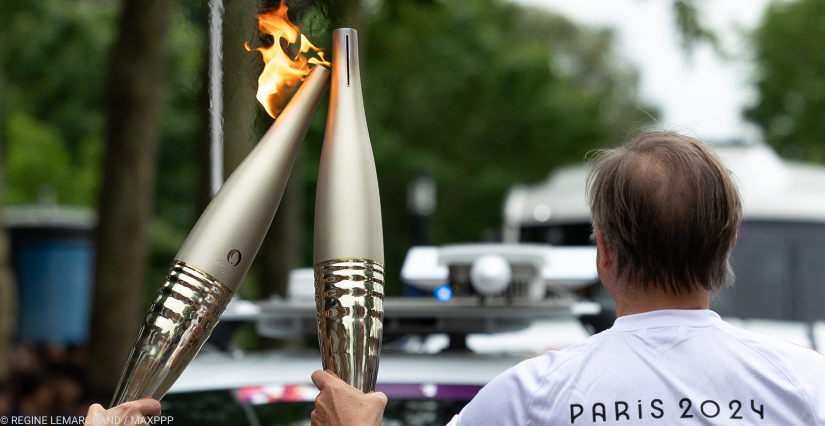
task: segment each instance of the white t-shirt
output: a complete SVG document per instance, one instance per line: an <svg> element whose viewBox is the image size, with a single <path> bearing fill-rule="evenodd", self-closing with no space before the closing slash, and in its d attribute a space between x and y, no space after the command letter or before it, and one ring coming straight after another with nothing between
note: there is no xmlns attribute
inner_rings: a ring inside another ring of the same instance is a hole
<svg viewBox="0 0 825 426"><path fill-rule="evenodd" d="M736 328L724 322L715 312L707 310L662 310L619 317L612 328L583 341L523 362L496 377L450 422L451 426L506 425L747 425L810 425L825 426L825 356L810 349Z"/></svg>

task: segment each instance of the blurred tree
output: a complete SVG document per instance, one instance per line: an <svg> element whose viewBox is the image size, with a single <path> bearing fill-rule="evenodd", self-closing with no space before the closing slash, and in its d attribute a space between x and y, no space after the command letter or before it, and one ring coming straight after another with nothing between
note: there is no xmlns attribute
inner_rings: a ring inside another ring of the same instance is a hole
<svg viewBox="0 0 825 426"><path fill-rule="evenodd" d="M758 71L756 82L758 99L754 106L745 111L745 115L762 129L765 139L785 156L819 162L825 162L825 127L822 122L825 117L825 50L822 45L825 38L825 2L818 0L799 0L790 2L774 2L768 8L760 25L754 33Z"/></svg>
<svg viewBox="0 0 825 426"><path fill-rule="evenodd" d="M207 43L207 3L199 0L174 0L171 5L169 27L165 45L170 53L168 63L168 93L163 109L157 159L157 177L155 186L154 213L150 228L151 255L149 272L147 276L143 302L146 307L165 277L171 262L197 218L210 199L208 176L209 159L208 96L207 63L206 59Z"/></svg>
<svg viewBox="0 0 825 426"><path fill-rule="evenodd" d="M657 114L652 110L650 115L637 107L635 70L614 55L611 32L586 30L550 13L495 0L457 0L446 2L423 0L400 0L374 3L367 16L367 38L359 38L360 48L366 55L362 78L368 119L381 189L389 294L399 294L398 272L409 244L409 221L406 209L406 190L408 182L419 173L426 173L438 181L438 211L434 214L434 244L478 240L483 231L500 229L502 201L507 190L514 184L541 180L556 166L581 161L587 150L616 142ZM308 171L313 189L320 146L310 144L314 152L308 156Z"/></svg>
<svg viewBox="0 0 825 426"><path fill-rule="evenodd" d="M170 5L170 0L124 0L118 38L111 51L111 65L107 89L107 141L100 201L100 220L97 231L97 252L89 365L91 385L100 389L115 389L141 317L145 309L142 298L148 250L148 227L152 212L155 177L155 154L159 136L166 77L166 62L165 47Z"/></svg>
<svg viewBox="0 0 825 426"><path fill-rule="evenodd" d="M674 0L673 4L675 23L680 43L684 51L690 55L696 46L702 43L707 43L719 53L721 53L721 46L716 33L704 24L699 7L696 4L697 0Z"/></svg>
<svg viewBox="0 0 825 426"><path fill-rule="evenodd" d="M58 0L33 1L27 0L10 0L0 3L0 59L5 89L2 105L7 114L3 119L3 132L6 138L6 204L36 202L39 186L47 184L57 189L58 202L91 206L95 205L99 174L99 161L104 119L100 106L103 91L100 83L104 78L105 53L111 39L115 8L108 4L77 2L70 7Z"/></svg>
<svg viewBox="0 0 825 426"><path fill-rule="evenodd" d="M5 94L0 100L0 109L9 113L0 117L0 127L6 143L3 150L7 155L5 204L36 202L38 189L45 184L57 188L59 203L95 206L97 202L105 127L104 87L108 52L115 35L119 3L82 0L67 3L57 0L7 0L0 3L0 74ZM206 123L208 100L198 95L204 83L206 42L205 2L198 0L177 0L173 2L166 46L171 53L168 63L168 93L162 115L154 214L150 227L151 247L150 271L141 303L144 308L166 274L171 260L199 214L195 199L204 196L198 190L198 170L207 170L208 136L200 140L199 135L208 135Z"/></svg>
<svg viewBox="0 0 825 426"><path fill-rule="evenodd" d="M199 87L195 98L197 102L196 108L198 113L197 122L197 128L195 140L195 155L197 170L196 177L194 211L192 217L199 217L208 205L212 198L210 177L211 171L211 151L210 102L209 45L207 30L209 23L208 17L209 11L208 7L209 2L197 1L195 16L198 17L196 25L203 32L203 36L199 37L200 55L201 59L197 77Z"/></svg>
<svg viewBox="0 0 825 426"><path fill-rule="evenodd" d="M17 289L9 262L10 257L8 236L4 228L0 228L0 384L5 383L10 377L10 358L11 350L16 334L17 312ZM1 200L3 187L2 180L2 158L3 136L0 132L0 198ZM3 97L2 73L0 74L0 101ZM3 111L0 106L0 118Z"/></svg>
<svg viewBox="0 0 825 426"><path fill-rule="evenodd" d="M277 212L262 245L258 260L259 268L259 274L260 298L267 298L274 295L285 296L289 275L293 269L308 265L305 261L303 254L305 223L303 214L304 202L304 157L299 153L286 186Z"/></svg>
<svg viewBox="0 0 825 426"><path fill-rule="evenodd" d="M0 98L0 137L4 160L2 190L4 203L28 203L36 201L40 187L45 184L57 189L58 202L91 206L96 204L96 195L99 179L99 157L104 119L101 106L102 88L100 83L104 75L105 52L110 42L116 8L109 3L75 1L70 8L60 0L7 0L0 3L0 86L3 92ZM16 290L8 263L8 246L5 232L0 232L0 350L0 376L4 376L8 353L7 339L15 337Z"/></svg>

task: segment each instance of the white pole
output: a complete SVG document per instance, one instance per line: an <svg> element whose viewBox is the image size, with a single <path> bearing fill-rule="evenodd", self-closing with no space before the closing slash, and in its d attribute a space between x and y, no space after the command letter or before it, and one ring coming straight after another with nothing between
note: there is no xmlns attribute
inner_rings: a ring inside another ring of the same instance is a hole
<svg viewBox="0 0 825 426"><path fill-rule="evenodd" d="M209 0L209 87L210 117L209 121L210 131L210 192L213 198L223 184L223 170L224 166L223 147L223 102L222 79L222 24L224 11L223 0Z"/></svg>

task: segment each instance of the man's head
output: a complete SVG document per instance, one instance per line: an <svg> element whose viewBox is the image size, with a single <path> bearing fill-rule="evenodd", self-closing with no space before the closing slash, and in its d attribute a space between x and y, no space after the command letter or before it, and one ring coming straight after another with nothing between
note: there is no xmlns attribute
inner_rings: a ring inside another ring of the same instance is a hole
<svg viewBox="0 0 825 426"><path fill-rule="evenodd" d="M733 274L729 264L729 255L735 243L737 230L742 218L740 197L730 174L710 147L700 141L671 132L650 132L639 135L618 148L598 150L594 156L588 178L588 196L595 233L611 257L611 272L616 279L634 287L662 289L666 294L689 295L694 291L711 292L733 281Z"/></svg>

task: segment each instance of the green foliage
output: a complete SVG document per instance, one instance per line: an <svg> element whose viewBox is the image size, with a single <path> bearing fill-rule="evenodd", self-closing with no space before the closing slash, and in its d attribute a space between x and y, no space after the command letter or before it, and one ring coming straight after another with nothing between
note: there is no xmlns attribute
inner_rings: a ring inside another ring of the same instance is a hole
<svg viewBox="0 0 825 426"><path fill-rule="evenodd" d="M204 130L207 121L202 116L199 95L203 85L207 47L204 2L180 1L173 4L167 42L170 53L169 84L161 128L161 137L158 152L158 173L155 210L157 215L170 223L175 228L188 231L194 224L196 209L196 188L198 184L198 159L198 150L207 148L201 139L207 136Z"/></svg>
<svg viewBox="0 0 825 426"><path fill-rule="evenodd" d="M82 1L72 3L71 7L60 1L7 0L0 3L0 86L2 90L0 108L5 114L1 127L8 164L6 187L6 203L35 202L40 185L49 185L57 189L58 202L94 206L99 178L99 164L104 118L100 106L103 94L101 82L105 79L106 52L113 33L114 4Z"/></svg>
<svg viewBox="0 0 825 426"><path fill-rule="evenodd" d="M431 175L439 185L438 208L433 221L433 244L479 240L484 231L500 229L502 204L506 191L514 184L539 181L555 166L581 161L587 151L617 141L624 133L621 128L634 129L647 116L635 108L635 72L613 57L611 33L586 30L548 13L493 0L455 0L448 2L401 0L386 3L361 31L362 77L367 115L380 184L390 292L398 291L398 272L410 242L410 223L406 207L407 183L420 172ZM307 156L312 162L311 173L317 173L317 154Z"/></svg>
<svg viewBox="0 0 825 426"><path fill-rule="evenodd" d="M786 156L821 162L825 161L825 78L825 50L822 45L825 38L825 2L818 0L799 0L792 2L775 2L767 9L762 22L754 35L757 62L759 69L757 84L759 97L757 103L746 111L746 117L758 125L762 129L767 141Z"/></svg>
<svg viewBox="0 0 825 426"><path fill-rule="evenodd" d="M37 202L38 191L44 184L56 188L58 203L96 206L105 141L105 117L104 94L109 65L108 53L114 38L119 9L118 2L38 0L4 0L0 5L0 110L0 129L4 143L6 190L4 202L8 204ZM195 187L197 183L197 140L202 125L198 101L206 50L205 31L205 3L195 0L180 0L174 4L168 39L170 66L169 84L162 124L155 208L157 213L150 230L151 250L147 292L154 294L176 252L195 220Z"/></svg>
<svg viewBox="0 0 825 426"><path fill-rule="evenodd" d="M151 230L151 255L147 280L147 293L153 294L163 280L174 257L197 219L197 192L200 167L208 167L198 162L206 158L198 151L206 148L204 111L201 105L207 47L206 34L206 3L195 0L179 0L173 2L167 39L167 48L169 52L169 77L157 158L157 174L155 196L155 215Z"/></svg>
<svg viewBox="0 0 825 426"><path fill-rule="evenodd" d="M15 112L7 120L7 137L10 142L6 160L6 180L8 188L5 195L9 204L33 203L37 201L37 196L43 185L48 185L55 189L59 197L57 201L67 204L94 205L92 188L96 188L99 178L99 157L100 140L88 139L81 142L78 150L82 153L76 165L71 161L70 154L64 141L56 130L48 124L36 120L22 112Z"/></svg>

